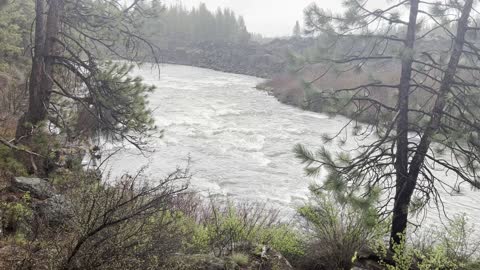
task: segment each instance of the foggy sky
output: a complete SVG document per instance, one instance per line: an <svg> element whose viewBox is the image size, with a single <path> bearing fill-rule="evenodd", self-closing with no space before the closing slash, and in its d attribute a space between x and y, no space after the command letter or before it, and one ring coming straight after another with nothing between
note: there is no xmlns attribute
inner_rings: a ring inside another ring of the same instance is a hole
<svg viewBox="0 0 480 270"><path fill-rule="evenodd" d="M333 11L341 11L341 0L164 0L163 2L167 4L183 3L186 7L197 6L202 2L205 3L210 10L216 10L218 6L232 8L238 15L243 15L249 31L255 33L259 33L265 36L281 36L290 35L297 20L303 25L303 10L314 1L321 7ZM386 0L371 0L371 2L376 4L384 2Z"/></svg>

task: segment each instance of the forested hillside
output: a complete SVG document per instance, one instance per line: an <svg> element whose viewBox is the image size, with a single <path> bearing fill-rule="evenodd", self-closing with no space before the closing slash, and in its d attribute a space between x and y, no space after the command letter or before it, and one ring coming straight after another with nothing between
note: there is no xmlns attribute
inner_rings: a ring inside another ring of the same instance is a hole
<svg viewBox="0 0 480 270"><path fill-rule="evenodd" d="M238 16L231 9L219 9L214 13L208 10L206 4L202 3L197 8L188 9L182 5L164 6L158 1L153 1L152 6L153 16L145 20L142 30L145 35L151 37L151 41L160 48L166 49L168 48L173 49L177 47L182 47L205 42L220 42L240 44L245 44L249 42L250 38L250 34L245 26L245 22L242 16Z"/></svg>
<svg viewBox="0 0 480 270"><path fill-rule="evenodd" d="M165 63L189 65L213 69L221 71L250 75L267 78L275 74L285 71L287 66L287 55L292 52L299 52L313 45L313 40L299 38L265 39L258 35L249 32L242 16L236 14L230 9L218 9L214 12L210 11L205 4L201 3L198 7L190 8L180 5L167 6L158 1L153 1L145 4L145 9L149 11L149 16L141 19L142 24L141 31L143 36L147 37L155 47L155 54L151 56L150 62L154 59Z"/></svg>

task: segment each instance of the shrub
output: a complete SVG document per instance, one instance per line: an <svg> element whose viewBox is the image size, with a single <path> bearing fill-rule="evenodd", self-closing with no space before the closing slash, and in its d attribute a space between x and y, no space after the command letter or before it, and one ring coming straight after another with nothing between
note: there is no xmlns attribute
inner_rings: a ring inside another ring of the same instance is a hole
<svg viewBox="0 0 480 270"><path fill-rule="evenodd" d="M0 202L0 224L1 234L6 235L15 233L15 236L23 238L23 236L27 234L26 228L29 226L25 226L31 218L32 212L30 206L31 198L29 193L25 193L21 199L14 201L9 202L5 201Z"/></svg>
<svg viewBox="0 0 480 270"><path fill-rule="evenodd" d="M477 269L478 263L478 249L480 245L480 241L474 239L474 227L468 225L468 221L465 215L458 215L443 227L436 227L412 236L412 244L407 244L407 238L403 236L400 244L394 245L392 258L394 265L392 265L382 262L387 270L408 270L413 268L421 270L442 269L447 269L451 270L460 269ZM383 246L378 252L385 259L386 255L387 246Z"/></svg>
<svg viewBox="0 0 480 270"><path fill-rule="evenodd" d="M21 162L16 159L14 151L10 148L1 144L0 145L0 182L4 182L8 181L9 176L25 176L27 173L25 166Z"/></svg>
<svg viewBox="0 0 480 270"><path fill-rule="evenodd" d="M235 252L244 251L250 251L258 245L266 245L280 252L285 256L301 254L303 251L299 234L286 224L279 221L278 216L278 212L268 208L263 204L233 204L229 202L222 204L211 199L209 205L196 211L197 226L196 226L188 248L190 252L212 252L217 256L231 255Z"/></svg>
<svg viewBox="0 0 480 270"><path fill-rule="evenodd" d="M370 211L363 211L355 207L348 203L341 203L333 197L331 193L320 193L312 186L313 196L309 203L299 209L299 214L303 217L305 234L309 240L306 243L306 252L304 257L297 263L300 268L305 269L319 269L323 270L338 269L351 269L353 266L353 259L357 252L368 248L383 237L385 228L376 218L376 222L372 222L373 217Z"/></svg>
<svg viewBox="0 0 480 270"><path fill-rule="evenodd" d="M75 181L69 181L73 185L63 192L66 199L65 205L72 212L72 217L63 224L52 228L39 223L39 233L34 245L41 247L41 254L32 257L34 261L31 265L50 265L52 269L147 269L157 266L170 255L181 250L185 232L183 225L184 215L171 210L171 204L176 196L185 190L185 181L189 179L188 170L179 170L160 181L150 180L148 185L141 173L133 176L125 176L115 182L101 181L88 175L77 174Z"/></svg>
<svg viewBox="0 0 480 270"><path fill-rule="evenodd" d="M420 269L468 269L469 265L473 265L479 258L479 253L480 241L474 237L476 235L474 225L469 225L466 214L457 215L452 219L443 227L434 227L416 238L413 245L416 254L420 261Z"/></svg>

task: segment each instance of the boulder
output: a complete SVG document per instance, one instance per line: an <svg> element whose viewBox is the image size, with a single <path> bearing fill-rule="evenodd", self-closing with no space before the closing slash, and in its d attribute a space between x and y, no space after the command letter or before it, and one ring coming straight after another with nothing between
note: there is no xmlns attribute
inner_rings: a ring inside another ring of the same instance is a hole
<svg viewBox="0 0 480 270"><path fill-rule="evenodd" d="M33 205L35 212L40 219L48 225L52 227L56 227L61 225L65 223L68 219L72 218L73 214L71 204L66 200L64 196L60 195L54 195L46 200L35 202Z"/></svg>
<svg viewBox="0 0 480 270"><path fill-rule="evenodd" d="M293 270L293 268L286 258L280 253L266 246L261 247L257 247L256 251L252 252L252 256L250 257L250 261L249 266L245 269L252 269L275 270Z"/></svg>
<svg viewBox="0 0 480 270"><path fill-rule="evenodd" d="M24 192L29 192L32 197L40 200L47 199L51 197L56 193L55 189L53 185L47 181L39 178L15 177L12 181L12 187L17 190Z"/></svg>
<svg viewBox="0 0 480 270"><path fill-rule="evenodd" d="M365 248L358 251L357 258L352 269L353 270L384 270L385 266L380 263L381 259L373 250L366 248ZM388 262L388 259L384 259L382 260L387 260Z"/></svg>

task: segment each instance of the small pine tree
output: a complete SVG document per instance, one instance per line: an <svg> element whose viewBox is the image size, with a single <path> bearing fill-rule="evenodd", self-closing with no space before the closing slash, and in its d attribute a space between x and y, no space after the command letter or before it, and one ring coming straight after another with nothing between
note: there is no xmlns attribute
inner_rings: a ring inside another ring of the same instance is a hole
<svg viewBox="0 0 480 270"><path fill-rule="evenodd" d="M300 21L296 21L296 23L293 29L293 37L297 38L301 37L301 28L299 22Z"/></svg>

